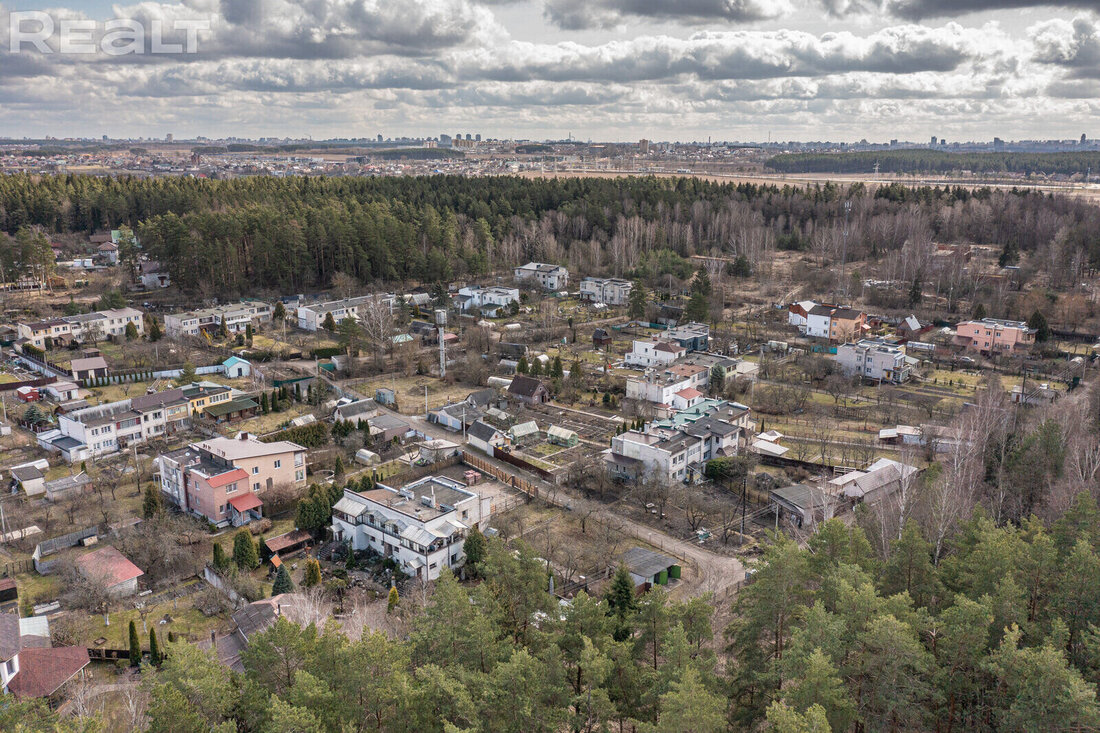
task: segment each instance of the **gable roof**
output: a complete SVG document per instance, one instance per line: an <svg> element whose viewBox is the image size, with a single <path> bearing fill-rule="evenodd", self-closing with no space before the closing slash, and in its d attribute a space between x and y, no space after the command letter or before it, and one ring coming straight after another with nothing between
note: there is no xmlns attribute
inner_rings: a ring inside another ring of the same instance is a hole
<svg viewBox="0 0 1100 733"><path fill-rule="evenodd" d="M487 423L481 420L477 420L469 427L467 432L468 436L484 441L488 441L500 433L498 429Z"/></svg>
<svg viewBox="0 0 1100 733"><path fill-rule="evenodd" d="M77 359L73 359L70 364L70 370L74 373L81 371L107 369L108 365L105 359L101 356Z"/></svg>
<svg viewBox="0 0 1100 733"><path fill-rule="evenodd" d="M81 556L77 561L77 565L84 575L91 578L102 579L105 585L109 588L139 577L144 575L143 571L135 565L113 546L109 545Z"/></svg>
<svg viewBox="0 0 1100 733"><path fill-rule="evenodd" d="M509 386L508 391L513 394L525 397L533 397L543 385L540 380L529 376L520 374L515 376Z"/></svg>
<svg viewBox="0 0 1100 733"><path fill-rule="evenodd" d="M19 662L20 670L9 682L8 687L9 691L19 697L46 697L51 695L90 663L87 647L28 648L21 651Z"/></svg>

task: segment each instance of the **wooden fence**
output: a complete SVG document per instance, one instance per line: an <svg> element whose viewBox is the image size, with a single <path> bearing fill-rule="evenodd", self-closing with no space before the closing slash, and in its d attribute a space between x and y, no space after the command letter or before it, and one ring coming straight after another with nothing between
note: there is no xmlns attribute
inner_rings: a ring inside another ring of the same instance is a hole
<svg viewBox="0 0 1100 733"><path fill-rule="evenodd" d="M523 459L513 454L494 446L494 458L526 471L530 472L552 483L556 483L554 474Z"/></svg>
<svg viewBox="0 0 1100 733"><path fill-rule="evenodd" d="M462 462L533 498L540 498L540 487L533 482L512 475L487 460L468 451L464 451L461 458Z"/></svg>

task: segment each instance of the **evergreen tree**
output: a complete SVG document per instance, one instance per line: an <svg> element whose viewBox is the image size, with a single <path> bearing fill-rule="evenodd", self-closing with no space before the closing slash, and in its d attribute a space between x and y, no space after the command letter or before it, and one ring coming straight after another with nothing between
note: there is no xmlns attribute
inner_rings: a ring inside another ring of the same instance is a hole
<svg viewBox="0 0 1100 733"><path fill-rule="evenodd" d="M615 633L616 639L621 641L631 637L632 631L629 622L637 608L637 601L633 579L625 565L620 564L612 580L605 597L610 613L616 617L617 623Z"/></svg>
<svg viewBox="0 0 1100 733"><path fill-rule="evenodd" d="M972 316L973 320L981 320L987 317L986 309L983 303L977 302L974 308Z"/></svg>
<svg viewBox="0 0 1100 733"><path fill-rule="evenodd" d="M152 316L148 316L148 328L147 328L149 340L151 342L157 342L162 338L163 332L158 320Z"/></svg>
<svg viewBox="0 0 1100 733"><path fill-rule="evenodd" d="M150 663L154 666L159 666L161 663L161 658L158 641L155 628L149 628L149 637Z"/></svg>
<svg viewBox="0 0 1100 733"><path fill-rule="evenodd" d="M213 566L219 570L225 570L228 566L228 559L220 542L215 541L213 545Z"/></svg>
<svg viewBox="0 0 1100 733"><path fill-rule="evenodd" d="M160 489L154 484L150 484L144 489L142 506L143 516L146 519L151 519L162 511L163 507Z"/></svg>
<svg viewBox="0 0 1100 733"><path fill-rule="evenodd" d="M1028 327L1035 330L1035 341L1041 343L1050 340L1052 333L1046 318L1039 310L1035 310L1027 322Z"/></svg>
<svg viewBox="0 0 1100 733"><path fill-rule="evenodd" d="M345 467L341 456L337 456L334 465L334 484L342 484L345 478Z"/></svg>
<svg viewBox="0 0 1100 733"><path fill-rule="evenodd" d="M396 586L391 586L388 596L387 609L387 614L392 614L396 608L399 602L399 595Z"/></svg>
<svg viewBox="0 0 1100 733"><path fill-rule="evenodd" d="M284 303L280 300L276 300L272 314L274 323L277 324L282 323L286 317L286 309Z"/></svg>
<svg viewBox="0 0 1100 733"><path fill-rule="evenodd" d="M140 640L136 626L136 622L130 619L129 626L129 656L130 666L137 667L141 665L142 653Z"/></svg>
<svg viewBox="0 0 1100 733"><path fill-rule="evenodd" d="M529 370L529 365L526 356L522 356L519 360L515 371L519 374L528 374Z"/></svg>
<svg viewBox="0 0 1100 733"><path fill-rule="evenodd" d="M914 307L920 304L923 297L921 279L919 274L914 278L909 291L908 300L910 307Z"/></svg>
<svg viewBox="0 0 1100 733"><path fill-rule="evenodd" d="M280 566L276 574L272 589L272 597L292 592L295 588L285 563L279 565Z"/></svg>
<svg viewBox="0 0 1100 733"><path fill-rule="evenodd" d="M136 325L132 322L126 323L125 332L125 337L127 341L133 341L139 338L139 334L137 330Z"/></svg>
<svg viewBox="0 0 1100 733"><path fill-rule="evenodd" d="M181 370L181 374L176 379L177 386L186 386L192 383L196 380L196 376L195 365L190 362L185 362Z"/></svg>
<svg viewBox="0 0 1100 733"><path fill-rule="evenodd" d="M463 550L466 556L466 561L465 565L473 577L477 577L480 571L479 568L485 558L487 550L487 543L484 535L476 526L471 529L464 542L463 546Z"/></svg>
<svg viewBox="0 0 1100 733"><path fill-rule="evenodd" d="M562 361L560 356L555 356L551 367L550 376L556 379L560 379L564 378L564 373Z"/></svg>
<svg viewBox="0 0 1100 733"><path fill-rule="evenodd" d="M258 567L260 563L257 547L248 529L242 528L234 535L233 550L233 559L239 568L246 570L252 570Z"/></svg>
<svg viewBox="0 0 1100 733"><path fill-rule="evenodd" d="M709 319L709 304L708 297L700 291L697 291L692 293L687 306L684 312L687 319L693 322L707 322Z"/></svg>
<svg viewBox="0 0 1100 733"><path fill-rule="evenodd" d="M246 326L245 335L245 339L251 344L254 336L252 323L248 323Z"/></svg>
<svg viewBox="0 0 1100 733"><path fill-rule="evenodd" d="M330 332L335 332L337 327L335 320L331 312L328 312L323 320L322 324L322 328Z"/></svg>
<svg viewBox="0 0 1100 733"><path fill-rule="evenodd" d="M303 582L303 587L314 587L320 585L322 581L322 575L319 561L315 557L311 557L306 560L305 572Z"/></svg>
<svg viewBox="0 0 1100 733"><path fill-rule="evenodd" d="M645 287L640 280L634 282L628 298L628 316L633 320L639 320L645 318L647 299L647 295Z"/></svg>
<svg viewBox="0 0 1100 733"><path fill-rule="evenodd" d="M260 405L262 414L267 415L270 411L270 406L267 392L262 392L261 397Z"/></svg>

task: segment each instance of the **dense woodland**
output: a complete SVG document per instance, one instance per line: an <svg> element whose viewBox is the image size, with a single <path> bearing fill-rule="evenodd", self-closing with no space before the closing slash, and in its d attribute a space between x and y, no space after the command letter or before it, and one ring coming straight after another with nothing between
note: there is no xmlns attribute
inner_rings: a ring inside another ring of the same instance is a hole
<svg viewBox="0 0 1100 733"><path fill-rule="evenodd" d="M890 279L909 281L928 277L935 241L991 244L1003 249L1003 264L1015 263L1023 253L1057 285L1070 283L1100 263L1100 209L1076 200L1026 191L967 190L959 187L882 187L870 193L860 183L846 189L829 184L803 188L711 183L695 179L630 178L529 180L514 177L254 178L215 180L180 178L145 179L15 175L0 177L0 232L11 234L37 226L48 235L85 234L129 224L137 233L146 254L168 265L175 285L198 294L295 292L331 286L333 275L343 271L367 285L398 287L486 273L529 260L560 262L580 272L652 279L668 274L683 275L684 259L698 253L746 258L752 272L765 275L775 249L812 251L822 262L838 259L844 240L846 202L850 202L848 260L868 259ZM0 242L0 263L9 274L26 265L14 241Z"/></svg>
<svg viewBox="0 0 1100 733"><path fill-rule="evenodd" d="M877 163L880 172L910 174L953 173L965 171L981 174L1020 173L1030 175L1034 174L1085 175L1090 167L1096 170L1100 162L1100 152L1043 153L993 152L987 153L953 152L923 149L868 151L844 153L791 153L774 156L765 163L768 168L783 173L810 172L871 173Z"/></svg>

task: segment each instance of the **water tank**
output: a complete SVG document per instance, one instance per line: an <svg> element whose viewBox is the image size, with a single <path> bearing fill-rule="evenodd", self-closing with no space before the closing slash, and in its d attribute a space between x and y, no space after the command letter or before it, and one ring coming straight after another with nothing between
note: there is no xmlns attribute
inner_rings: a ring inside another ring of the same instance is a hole
<svg viewBox="0 0 1100 733"><path fill-rule="evenodd" d="M447 314L446 310L442 309L437 309L435 312L435 321L436 325L441 326L445 326L447 323Z"/></svg>

